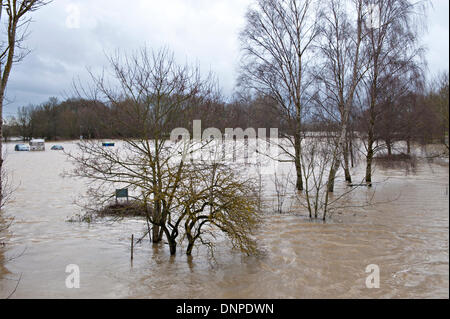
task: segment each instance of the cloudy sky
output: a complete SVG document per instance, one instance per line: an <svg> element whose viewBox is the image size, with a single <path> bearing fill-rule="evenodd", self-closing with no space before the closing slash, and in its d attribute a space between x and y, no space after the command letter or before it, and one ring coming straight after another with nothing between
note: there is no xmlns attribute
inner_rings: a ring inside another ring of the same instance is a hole
<svg viewBox="0 0 450 319"><path fill-rule="evenodd" d="M167 46L174 51L179 61L199 63L202 69L207 71L211 70L217 74L225 93L230 94L233 90L237 73L237 62L239 55L239 47L237 36L244 24L244 14L251 0L134 0L126 3L118 0L55 0L48 6L33 14L33 22L30 27L31 32L26 45L33 51L24 61L14 67L7 93L9 102L5 110L5 116L15 115L18 106L43 103L51 96L62 98L70 95L73 78L87 79L86 68L99 69L106 65L104 54L119 49L135 49L146 45L152 48ZM423 41L428 49L427 56L430 74L435 74L442 70L449 70L449 0L432 0L433 5L428 16L428 32Z"/></svg>

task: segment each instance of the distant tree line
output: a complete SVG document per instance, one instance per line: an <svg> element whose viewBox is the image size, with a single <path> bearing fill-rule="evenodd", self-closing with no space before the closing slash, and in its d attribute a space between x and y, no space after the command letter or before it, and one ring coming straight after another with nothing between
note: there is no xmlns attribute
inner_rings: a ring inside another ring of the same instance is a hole
<svg viewBox="0 0 450 319"><path fill-rule="evenodd" d="M398 99L391 99L387 95L377 106L377 120L374 126L374 140L380 142L386 150L389 156L392 154L394 142L405 141L408 155L411 151L411 143L415 142L423 145L437 143L444 144L448 151L448 136L449 128L448 124L449 104L449 86L448 73L444 73L423 88L419 91L406 90ZM352 121L357 125L353 127L357 130L356 131L367 132L367 110L353 115Z"/></svg>
<svg viewBox="0 0 450 319"><path fill-rule="evenodd" d="M53 97L41 105L33 105L19 108L16 116L9 118L4 127L4 139L7 140L12 137L23 137L24 141L33 138L44 138L48 140L72 140L82 138L87 139L117 139L137 136L130 125L122 125L121 119L132 104L124 101L119 104L106 105L98 101L76 98L59 101ZM378 106L379 118L376 123L374 131L374 139L383 143L391 154L393 142L406 141L409 149L412 142L424 144L437 142L444 143L448 149L448 137L449 89L448 74L443 74L431 84L426 92L408 92L399 99L394 101L386 100ZM273 107L275 100L269 96L261 96L254 98L238 96L231 103L218 98L191 104L169 123L164 132L167 136L176 127L192 128L192 120L201 120L203 129L214 127L224 132L226 128L278 128L281 134L292 134L283 116L277 113L277 108ZM332 120L311 113L302 130L307 131L336 131L339 125ZM350 130L357 132L367 132L367 110L356 110L350 116Z"/></svg>
<svg viewBox="0 0 450 319"><path fill-rule="evenodd" d="M33 105L19 108L16 116L10 118L6 123L4 135L5 141L11 137L23 137L25 141L34 138L44 138L48 140L70 140L77 139L81 136L85 139L106 139L135 137L139 134L133 131L133 127L122 123L133 106L131 102L126 100L110 105L106 105L99 101L75 98L59 101L53 97L41 105ZM195 102L187 107L175 117L169 121L164 129L164 134L168 136L174 128L180 127L192 129L192 120L202 120L202 128L215 127L223 131L229 127L240 127L245 128L249 127L278 128L282 127L281 119L274 112L270 99L259 98L249 102L242 100L229 103L215 98L207 101ZM127 119L132 121L138 119Z"/></svg>

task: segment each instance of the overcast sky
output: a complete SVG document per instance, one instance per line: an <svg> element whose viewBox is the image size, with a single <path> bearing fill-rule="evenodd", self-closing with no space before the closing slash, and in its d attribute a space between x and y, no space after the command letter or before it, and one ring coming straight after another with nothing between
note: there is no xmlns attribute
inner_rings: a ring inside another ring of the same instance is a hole
<svg viewBox="0 0 450 319"><path fill-rule="evenodd" d="M200 64L201 68L206 71L210 70L217 74L225 93L232 93L235 82L239 52L238 34L245 22L244 17L246 9L251 0L136 0L127 2L116 0L56 0L33 15L33 22L30 28L31 33L27 41L27 47L33 51L24 61L14 67L10 80L7 94L10 101L5 110L5 117L16 114L17 107L42 103L52 96L63 98L70 94L72 80L76 77L87 80L86 67L99 69L106 65L104 53L119 49L136 49L145 45L156 49L162 46L167 46L174 51L179 62L187 61ZM428 49L427 56L430 73L435 74L449 68L449 0L432 0L433 5L428 16L428 33L424 38L424 43Z"/></svg>

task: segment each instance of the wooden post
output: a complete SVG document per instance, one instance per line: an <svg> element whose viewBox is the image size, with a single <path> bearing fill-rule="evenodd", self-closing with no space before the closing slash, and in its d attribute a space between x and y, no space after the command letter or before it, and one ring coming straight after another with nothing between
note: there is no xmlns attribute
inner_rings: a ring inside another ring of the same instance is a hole
<svg viewBox="0 0 450 319"><path fill-rule="evenodd" d="M131 260L133 260L133 259L134 255L133 257L134 243L134 234L132 234L131 239Z"/></svg>

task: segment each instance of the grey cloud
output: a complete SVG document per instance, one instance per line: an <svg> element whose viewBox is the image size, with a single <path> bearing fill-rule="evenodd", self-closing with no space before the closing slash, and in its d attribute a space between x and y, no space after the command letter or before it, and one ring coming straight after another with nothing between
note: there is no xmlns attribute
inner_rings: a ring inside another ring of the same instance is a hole
<svg viewBox="0 0 450 319"><path fill-rule="evenodd" d="M145 45L154 48L168 46L173 50L180 61L198 62L204 72L213 71L217 76L226 94L232 93L235 83L239 53L238 34L244 23L245 10L252 0L172 0L168 1L150 0L136 0L124 5L124 1L112 0L77 1L65 0L57 0L34 14L27 46L33 51L25 60L14 67L7 93L9 99L13 101L6 108L6 114L14 114L18 106L41 103L51 96L65 97L65 93L70 92L73 79L79 77L84 81L88 80L86 68L100 69L107 64L104 53L111 53L116 49L133 50ZM430 13L429 33L425 38L425 44L429 47L428 55L430 70L433 74L442 69L448 69L448 0L434 0L434 8ZM76 5L79 10L79 28L68 28L69 5Z"/></svg>

